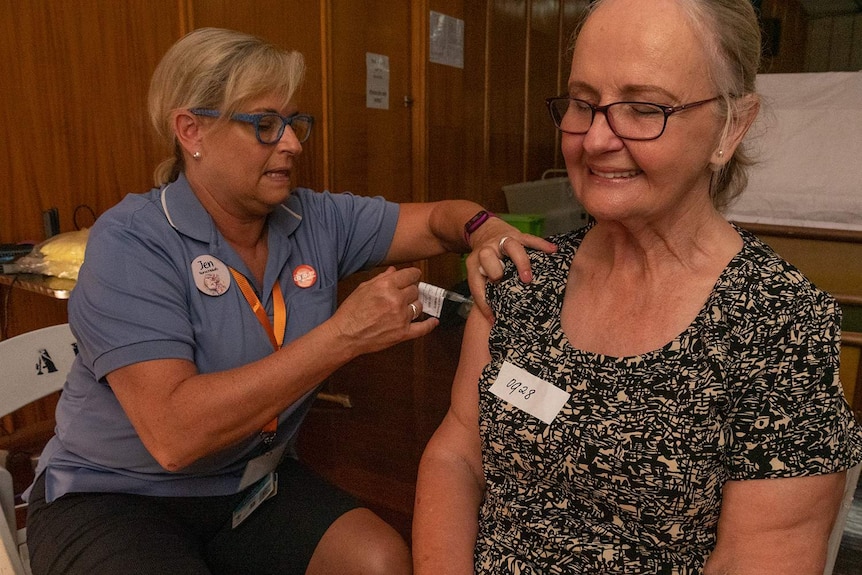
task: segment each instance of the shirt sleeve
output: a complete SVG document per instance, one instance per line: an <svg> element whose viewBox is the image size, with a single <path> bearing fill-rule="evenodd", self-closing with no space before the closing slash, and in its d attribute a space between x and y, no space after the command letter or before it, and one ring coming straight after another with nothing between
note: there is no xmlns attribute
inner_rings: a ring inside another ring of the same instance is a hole
<svg viewBox="0 0 862 575"><path fill-rule="evenodd" d="M162 217L143 217L143 212L153 209L149 205L128 217L106 217L94 226L89 237L85 259L78 281L69 303L69 318L77 339L83 343L80 347L97 380L119 367L156 358L194 359L194 331L189 312L187 270L178 267L171 253L183 253L181 242Z"/></svg>
<svg viewBox="0 0 862 575"><path fill-rule="evenodd" d="M369 269L379 264L386 256L393 240L400 210L398 204L386 200L380 196L371 197L357 195L347 192L341 193L321 192L302 189L295 190L291 200L300 202L303 219L315 220L311 228L318 230L324 230L326 234L315 234L312 239L319 244L329 243L336 254L339 279L361 270Z"/></svg>
<svg viewBox="0 0 862 575"><path fill-rule="evenodd" d="M738 342L739 360L732 403L724 428L726 465L731 479L750 479L825 474L844 470L862 460L862 430L855 421L839 382L840 310L831 296L815 291L802 295L778 313L764 315L751 342Z"/></svg>

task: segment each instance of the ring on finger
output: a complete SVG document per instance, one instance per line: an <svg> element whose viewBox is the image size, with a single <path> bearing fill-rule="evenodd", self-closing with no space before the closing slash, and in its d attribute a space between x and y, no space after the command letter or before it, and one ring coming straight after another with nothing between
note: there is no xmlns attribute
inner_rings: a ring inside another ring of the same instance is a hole
<svg viewBox="0 0 862 575"><path fill-rule="evenodd" d="M503 248L505 242L511 238L509 236L505 236L500 239L498 246L498 249L501 255L504 255Z"/></svg>
<svg viewBox="0 0 862 575"><path fill-rule="evenodd" d="M409 306L412 312L412 320L416 320L419 316L419 312L415 304L410 302Z"/></svg>

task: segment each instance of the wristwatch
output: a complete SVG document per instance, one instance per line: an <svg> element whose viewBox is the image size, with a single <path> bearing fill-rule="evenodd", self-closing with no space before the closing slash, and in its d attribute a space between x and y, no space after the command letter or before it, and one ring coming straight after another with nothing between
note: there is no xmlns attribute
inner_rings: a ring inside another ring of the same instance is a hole
<svg viewBox="0 0 862 575"><path fill-rule="evenodd" d="M470 219L464 226L464 239L468 246L470 245L470 236L492 217L498 217L493 213L486 210L481 210Z"/></svg>

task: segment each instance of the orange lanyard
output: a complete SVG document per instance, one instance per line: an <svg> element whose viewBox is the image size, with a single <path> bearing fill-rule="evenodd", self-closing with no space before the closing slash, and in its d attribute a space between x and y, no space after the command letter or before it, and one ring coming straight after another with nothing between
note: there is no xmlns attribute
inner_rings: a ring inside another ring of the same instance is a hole
<svg viewBox="0 0 862 575"><path fill-rule="evenodd" d="M283 343L286 321L286 309L284 299L278 281L275 282L272 292L274 315L274 326L270 322L265 310L246 277L234 269L229 268L232 275L253 312L269 337L275 351L279 350ZM278 418L276 417L262 429L265 439L272 440L277 428Z"/></svg>

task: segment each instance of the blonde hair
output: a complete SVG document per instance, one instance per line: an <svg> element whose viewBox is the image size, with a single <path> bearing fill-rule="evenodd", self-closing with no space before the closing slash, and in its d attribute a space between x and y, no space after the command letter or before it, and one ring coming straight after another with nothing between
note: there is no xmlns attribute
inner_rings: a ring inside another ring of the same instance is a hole
<svg viewBox="0 0 862 575"><path fill-rule="evenodd" d="M288 105L301 84L305 69L303 56L298 52L283 50L254 36L237 31L214 28L202 28L190 32L175 43L164 56L152 76L148 97L148 107L150 120L159 138L172 147L174 154L156 167L154 175L156 187L175 180L185 167L182 152L172 127L172 114L175 110L199 107L218 109L222 113L217 121L225 122L247 102L260 96L272 94Z"/></svg>
<svg viewBox="0 0 862 575"><path fill-rule="evenodd" d="M704 48L708 58L707 73L719 98L719 115L724 118L724 126L720 141L724 140L737 123L748 116L759 101L756 91L756 78L761 62L761 32L757 16L750 0L677 0L688 16L691 23L704 43ZM745 190L748 180L747 168L755 163L747 147L742 141L728 161L714 172L710 188L710 195L714 206L720 210L726 207ZM585 21L605 0L595 0L573 34L570 46L572 50Z"/></svg>

